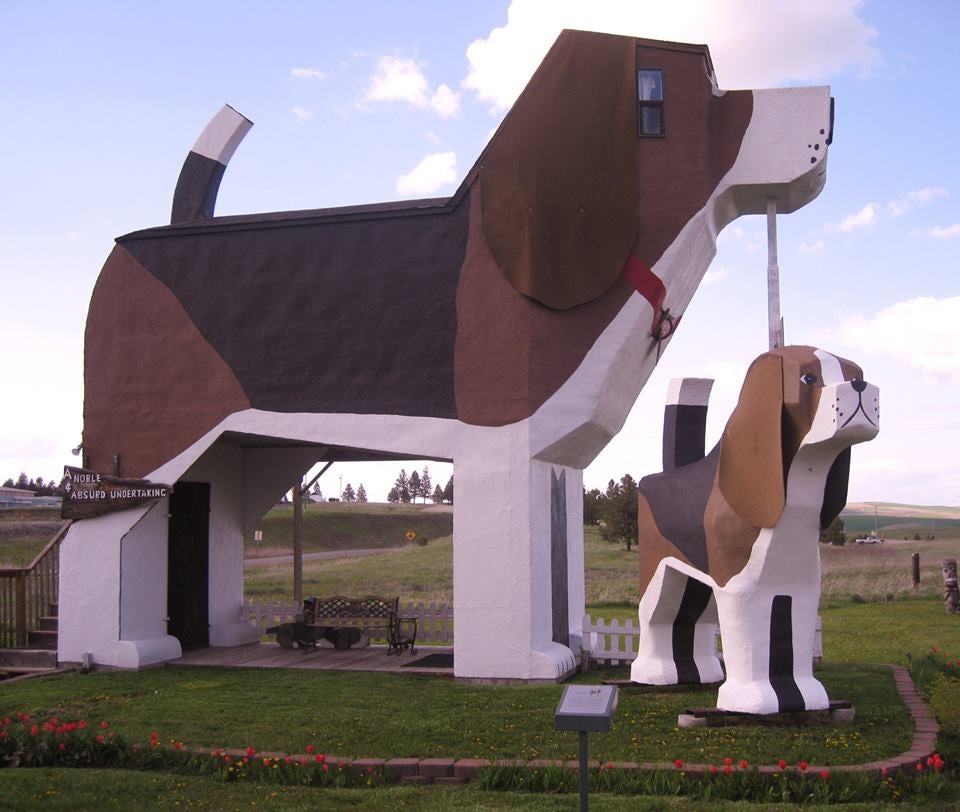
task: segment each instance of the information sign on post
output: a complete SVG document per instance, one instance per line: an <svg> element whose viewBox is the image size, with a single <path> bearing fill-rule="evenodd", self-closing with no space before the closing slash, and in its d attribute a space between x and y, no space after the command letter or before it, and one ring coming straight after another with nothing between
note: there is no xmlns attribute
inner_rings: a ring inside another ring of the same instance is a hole
<svg viewBox="0 0 960 812"><path fill-rule="evenodd" d="M588 810L588 732L609 732L613 714L618 704L618 688L614 686L598 685L570 685L565 687L555 714L555 729L560 730L574 730L579 732L579 774L580 810Z"/></svg>

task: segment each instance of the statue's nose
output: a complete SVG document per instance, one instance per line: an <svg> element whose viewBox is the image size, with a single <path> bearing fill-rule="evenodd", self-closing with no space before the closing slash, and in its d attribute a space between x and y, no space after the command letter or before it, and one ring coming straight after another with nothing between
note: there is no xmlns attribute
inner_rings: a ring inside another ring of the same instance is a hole
<svg viewBox="0 0 960 812"><path fill-rule="evenodd" d="M863 392L866 388L867 384L864 380L856 379L851 382L853 389L859 393Z"/></svg>

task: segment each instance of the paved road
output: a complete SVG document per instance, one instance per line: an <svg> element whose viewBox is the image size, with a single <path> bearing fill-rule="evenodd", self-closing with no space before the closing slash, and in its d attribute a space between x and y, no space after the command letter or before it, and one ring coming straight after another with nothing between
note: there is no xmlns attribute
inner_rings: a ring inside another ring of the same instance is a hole
<svg viewBox="0 0 960 812"><path fill-rule="evenodd" d="M303 553L302 557L304 561L341 558L360 557L380 554L393 551L400 548L394 547L361 549L354 549ZM293 562L293 554L245 558L245 568L252 568Z"/></svg>

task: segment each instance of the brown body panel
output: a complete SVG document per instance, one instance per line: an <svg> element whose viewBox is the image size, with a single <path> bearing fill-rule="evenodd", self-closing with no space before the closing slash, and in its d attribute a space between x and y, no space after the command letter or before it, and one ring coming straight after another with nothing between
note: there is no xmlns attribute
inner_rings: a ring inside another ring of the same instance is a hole
<svg viewBox="0 0 960 812"><path fill-rule="evenodd" d="M93 292L86 329L85 360L84 447L89 455L88 468L103 472L114 471L113 457L119 454L120 475L142 477L179 453L232 412L248 408L250 404L231 369L204 340L176 297L138 264L124 247L117 245L107 260ZM162 337L164 352L157 353L157 337Z"/></svg>

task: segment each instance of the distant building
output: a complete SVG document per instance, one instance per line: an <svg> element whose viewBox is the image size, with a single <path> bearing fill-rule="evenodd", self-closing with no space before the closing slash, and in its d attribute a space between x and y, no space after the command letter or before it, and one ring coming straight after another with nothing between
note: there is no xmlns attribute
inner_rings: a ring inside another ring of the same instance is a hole
<svg viewBox="0 0 960 812"><path fill-rule="evenodd" d="M29 505L33 504L36 497L35 493L32 491L10 487L0 487L0 505Z"/></svg>
<svg viewBox="0 0 960 812"><path fill-rule="evenodd" d="M55 506L61 504L61 498L56 496L38 496L32 491L10 487L0 487L0 507L24 507Z"/></svg>

